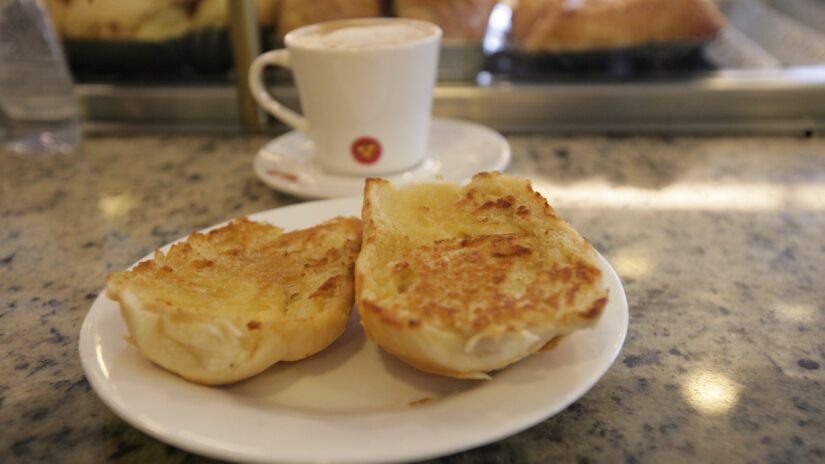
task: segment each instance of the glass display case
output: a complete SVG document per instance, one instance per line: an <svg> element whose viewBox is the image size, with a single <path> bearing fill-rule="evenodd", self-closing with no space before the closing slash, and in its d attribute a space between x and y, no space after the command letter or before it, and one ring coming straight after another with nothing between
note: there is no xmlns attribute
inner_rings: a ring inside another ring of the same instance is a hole
<svg viewBox="0 0 825 464"><path fill-rule="evenodd" d="M632 7L609 9L618 2L599 0L328 0L309 2L285 0L182 0L118 2L95 0L77 12L74 0L48 1L62 35L87 118L95 127L139 125L224 128L262 127L255 119L243 118L237 103L246 91L233 63L245 63L241 55L282 46L282 36L293 27L332 18L393 15L428 19L442 26L444 34L435 107L436 114L474 120L504 130L611 131L821 131L825 117L825 3L817 0L636 0L623 2L647 11L634 12ZM287 72L273 70L269 81L276 96L297 106L297 96ZM233 12L243 2L254 8L256 18L238 22L232 34ZM231 46L245 25L252 40ZM655 7L664 1L669 8Z"/></svg>

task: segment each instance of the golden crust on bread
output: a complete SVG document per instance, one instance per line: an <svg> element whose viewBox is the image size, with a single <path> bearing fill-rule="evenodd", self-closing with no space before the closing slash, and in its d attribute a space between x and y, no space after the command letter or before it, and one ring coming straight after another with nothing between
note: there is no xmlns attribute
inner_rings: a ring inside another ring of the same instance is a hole
<svg viewBox="0 0 825 464"><path fill-rule="evenodd" d="M111 273L107 281L107 296L118 302L134 343L145 357L191 381L207 384L223 384L245 379L262 371L278 361L301 359L318 352L334 341L343 331L353 303L353 266L360 248L361 226L357 218L337 218L312 228L286 233L276 227L242 218L226 226L204 233L194 233L185 241L173 245L167 253L157 250L153 259L141 262L129 271Z"/></svg>
<svg viewBox="0 0 825 464"><path fill-rule="evenodd" d="M496 173L481 173L463 188L444 182L418 184L395 190L387 180L368 179L363 209L364 231L363 247L356 266L356 295L362 322L369 337L385 349L421 370L458 377L483 378L486 372L501 368L547 346L554 339L595 323L607 303L607 292L602 286L598 256L586 240L560 218L541 195L534 191L528 181Z"/></svg>
<svg viewBox="0 0 825 464"><path fill-rule="evenodd" d="M514 48L525 51L548 51L552 52L615 48L665 42L708 39L717 34L725 24L724 18L713 2L706 0L519 0L513 12L510 41Z"/></svg>

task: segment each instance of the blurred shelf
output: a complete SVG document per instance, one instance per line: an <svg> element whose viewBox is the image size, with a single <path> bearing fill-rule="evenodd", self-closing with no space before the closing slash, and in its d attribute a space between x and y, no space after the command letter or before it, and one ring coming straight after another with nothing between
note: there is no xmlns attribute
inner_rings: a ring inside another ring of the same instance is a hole
<svg viewBox="0 0 825 464"><path fill-rule="evenodd" d="M434 111L437 116L465 119L487 125L501 131L610 132L660 133L665 132L779 132L818 133L825 130L825 66L753 71L745 70L719 71L700 77L671 80L636 82L536 83L492 83L488 85L440 85L436 88ZM89 129L93 131L131 130L190 131L207 130L240 131L235 87L229 86L150 86L78 85L77 91L82 103ZM293 107L297 107L297 93L292 86L278 86L271 89L276 98Z"/></svg>
<svg viewBox="0 0 825 464"><path fill-rule="evenodd" d="M593 53L587 56L530 58L519 62L519 56L499 53L486 57L478 46L444 45L438 86L435 92L435 115L475 121L503 131L607 132L652 133L753 132L818 133L825 130L825 3L821 0L718 0L729 24L712 42L684 47L663 46ZM78 84L77 91L83 104L88 128L93 131L156 130L189 131L207 130L240 131L237 92L232 83L232 73L215 74L174 79L161 83L138 83L125 80L117 84ZM272 73L272 90L278 99L297 109L298 101L287 73ZM203 43L216 44L222 36L212 32L184 42L195 49ZM285 129L272 120L272 130Z"/></svg>

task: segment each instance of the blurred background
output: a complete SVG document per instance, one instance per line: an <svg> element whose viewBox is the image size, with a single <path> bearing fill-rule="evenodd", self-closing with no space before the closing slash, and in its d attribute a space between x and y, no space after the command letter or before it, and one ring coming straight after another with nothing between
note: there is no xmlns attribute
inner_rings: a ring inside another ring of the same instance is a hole
<svg viewBox="0 0 825 464"><path fill-rule="evenodd" d="M263 50L281 47L284 34L297 27L330 19L377 16L399 16L430 20L443 28L444 36L435 109L436 115L468 119L503 130L675 132L759 131L812 133L821 129L825 108L825 1L817 0L513 0L48 0L44 1L63 44L85 121L93 129L150 125L158 129L259 129L279 126L258 112L246 101L243 70L251 57ZM276 96L298 106L288 71L273 69L268 79Z"/></svg>

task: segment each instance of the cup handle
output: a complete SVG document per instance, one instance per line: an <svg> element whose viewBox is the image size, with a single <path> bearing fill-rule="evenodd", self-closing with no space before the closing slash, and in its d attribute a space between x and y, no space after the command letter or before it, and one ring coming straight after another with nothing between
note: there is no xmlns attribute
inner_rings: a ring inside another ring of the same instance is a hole
<svg viewBox="0 0 825 464"><path fill-rule="evenodd" d="M287 69L291 69L291 62L289 51L285 49L279 49L266 52L257 57L251 64L248 76L249 84L253 98L267 111L291 127L305 133L307 132L309 125L308 121L305 117L286 107L274 99L272 97L266 89L263 79L263 70L267 65L279 66Z"/></svg>

